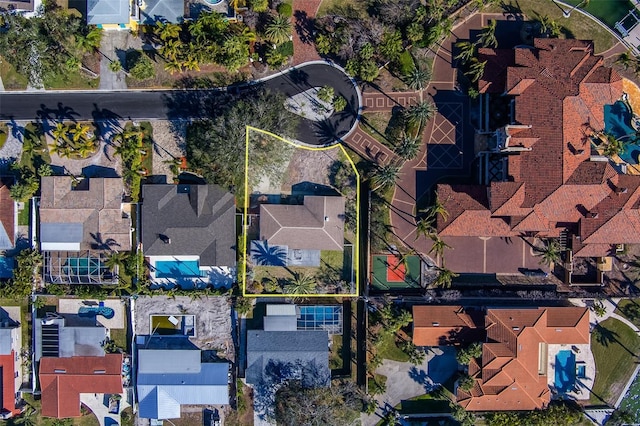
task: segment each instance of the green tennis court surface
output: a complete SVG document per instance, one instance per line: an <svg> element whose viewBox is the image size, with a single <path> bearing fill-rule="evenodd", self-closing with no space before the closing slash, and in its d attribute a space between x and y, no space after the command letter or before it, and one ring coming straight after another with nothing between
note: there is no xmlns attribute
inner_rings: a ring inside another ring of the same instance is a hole
<svg viewBox="0 0 640 426"><path fill-rule="evenodd" d="M372 260L372 277L371 282L374 288L382 290L407 289L420 288L421 262L419 256L407 256L403 259L393 255L373 255Z"/></svg>

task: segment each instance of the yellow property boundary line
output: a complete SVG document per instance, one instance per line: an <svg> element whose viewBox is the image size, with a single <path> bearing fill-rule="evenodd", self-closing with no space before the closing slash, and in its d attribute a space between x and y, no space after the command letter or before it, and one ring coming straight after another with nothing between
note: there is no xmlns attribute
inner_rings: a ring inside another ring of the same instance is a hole
<svg viewBox="0 0 640 426"><path fill-rule="evenodd" d="M243 232L244 260L242 263L242 291L243 297L298 297L302 298L317 297L357 297L359 294L359 267L360 231L360 176L353 161L343 146L339 144L327 147L313 147L300 145L285 139L273 133L247 125L245 133L245 174L244 195L243 218L242 228ZM294 147L314 151L326 151L339 148L348 160L356 177L356 235L352 257L352 262L354 269L355 293L301 294L278 293L274 294L259 294L247 293L247 273L248 251L247 240L248 230L249 192L248 169L249 171L249 133L253 131L270 136Z"/></svg>

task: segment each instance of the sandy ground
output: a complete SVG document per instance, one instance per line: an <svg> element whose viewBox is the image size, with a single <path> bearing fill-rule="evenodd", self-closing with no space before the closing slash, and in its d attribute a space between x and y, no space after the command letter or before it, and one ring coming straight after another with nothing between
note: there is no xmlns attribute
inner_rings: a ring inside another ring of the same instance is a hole
<svg viewBox="0 0 640 426"><path fill-rule="evenodd" d="M189 297L183 296L178 296L174 299L166 296L158 296L150 297L146 296L137 298L135 305L135 335L150 335L150 315L196 315L196 337L190 338L191 342L203 350L216 350L218 356L233 361L235 357L235 353L232 335L231 309L229 298L220 296L212 297L203 297L193 300Z"/></svg>
<svg viewBox="0 0 640 426"><path fill-rule="evenodd" d="M174 176L170 169L170 162L176 159L186 156L186 130L187 124L183 121L177 121L160 120L152 122L153 128L154 151L153 155L152 174L155 176L165 175L167 183L173 183Z"/></svg>
<svg viewBox="0 0 640 426"><path fill-rule="evenodd" d="M282 193L291 193L293 185L303 182L309 182L317 184L330 186L329 177L331 165L334 161L338 159L339 146L332 149L319 151L312 151L300 148L296 149L288 166L282 186Z"/></svg>

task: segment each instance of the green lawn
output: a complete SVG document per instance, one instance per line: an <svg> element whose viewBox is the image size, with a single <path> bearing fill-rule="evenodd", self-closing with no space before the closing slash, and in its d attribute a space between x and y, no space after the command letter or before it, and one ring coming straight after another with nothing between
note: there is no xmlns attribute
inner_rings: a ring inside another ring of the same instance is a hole
<svg viewBox="0 0 640 426"><path fill-rule="evenodd" d="M128 346L127 335L127 329L125 328L123 329L111 329L110 332L110 336L111 340L113 340L117 346L125 350L127 350Z"/></svg>
<svg viewBox="0 0 640 426"><path fill-rule="evenodd" d="M626 318L636 325L636 326L640 327L640 303L633 300L627 299L622 299L618 304L615 313L620 315Z"/></svg>
<svg viewBox="0 0 640 426"><path fill-rule="evenodd" d="M623 19L624 17L629 11L634 9L633 4L628 0L592 0L583 9L602 21L612 29L614 29L615 23ZM577 5L583 2L583 0L564 0L565 2L573 5Z"/></svg>
<svg viewBox="0 0 640 426"><path fill-rule="evenodd" d="M594 41L594 49L596 54L606 51L616 43L616 39L603 27L589 18L579 13L572 13L570 18L564 18L562 9L556 4L550 0L505 0L506 4L519 9L525 14L528 19L534 20L539 19L536 17L546 15L566 29L565 34L568 33L567 38L590 40ZM498 4L485 8L485 12L504 13L503 8ZM591 1L595 3L597 0Z"/></svg>
<svg viewBox="0 0 640 426"><path fill-rule="evenodd" d="M18 225L21 226L28 226L30 221L30 203L25 203L25 207L21 210L19 210L18 215Z"/></svg>
<svg viewBox="0 0 640 426"><path fill-rule="evenodd" d="M78 70L74 72L59 74L44 79L43 84L48 89L94 89L98 87L99 83L99 78L88 78Z"/></svg>
<svg viewBox="0 0 640 426"><path fill-rule="evenodd" d="M395 334L382 334L382 341L377 348L377 352L380 357L384 359L394 360L400 362L408 362L409 358L397 345L395 339Z"/></svg>
<svg viewBox="0 0 640 426"><path fill-rule="evenodd" d="M329 357L329 368L332 370L338 370L343 368L342 350L343 348L343 339L342 335L332 335L332 342L331 349Z"/></svg>
<svg viewBox="0 0 640 426"><path fill-rule="evenodd" d="M0 150L3 147L8 137L9 133L9 131L7 123L0 123Z"/></svg>
<svg viewBox="0 0 640 426"><path fill-rule="evenodd" d="M392 113L390 111L386 112L367 112L362 115L360 128L375 139L381 143L392 149L394 148L394 143L387 138L386 130L392 117Z"/></svg>
<svg viewBox="0 0 640 426"><path fill-rule="evenodd" d="M10 90L22 90L26 89L28 83L28 79L20 74L18 74L13 66L6 60L0 56L0 76L4 85L5 89Z"/></svg>
<svg viewBox="0 0 640 426"><path fill-rule="evenodd" d="M617 319L610 318L600 323L601 333L594 331L591 340L591 347L596 363L596 378L590 401L593 404L603 404L603 400L610 404L615 402L635 369L637 360L636 354L640 352L640 337L626 325Z"/></svg>
<svg viewBox="0 0 640 426"><path fill-rule="evenodd" d="M153 153L154 149L153 144L153 129L151 123L146 121L140 123L140 127L144 134L143 141L143 150L147 152L143 156L142 161L142 165L143 169L147 170L149 175L153 174L152 166L153 164Z"/></svg>

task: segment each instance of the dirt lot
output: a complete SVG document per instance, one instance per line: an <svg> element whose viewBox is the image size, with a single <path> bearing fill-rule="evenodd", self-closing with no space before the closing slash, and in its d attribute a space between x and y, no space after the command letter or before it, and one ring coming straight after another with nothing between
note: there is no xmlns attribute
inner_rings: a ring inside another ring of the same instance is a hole
<svg viewBox="0 0 640 426"><path fill-rule="evenodd" d="M193 300L189 297L181 296L173 298L162 296L140 297L135 301L135 335L150 335L150 315L195 315L196 329L196 337L190 338L191 342L203 350L216 350L219 357L234 361L235 354L232 336L230 300L226 297L203 297Z"/></svg>
<svg viewBox="0 0 640 426"><path fill-rule="evenodd" d="M316 151L312 151L304 149L296 149L286 171L284 180L282 184L282 193L292 193L292 185L298 184L302 182L310 182L317 184L330 186L329 178L330 168L333 162L338 159L338 155L340 151L337 147L330 150Z"/></svg>

